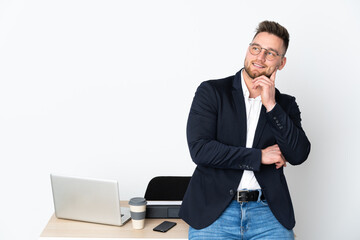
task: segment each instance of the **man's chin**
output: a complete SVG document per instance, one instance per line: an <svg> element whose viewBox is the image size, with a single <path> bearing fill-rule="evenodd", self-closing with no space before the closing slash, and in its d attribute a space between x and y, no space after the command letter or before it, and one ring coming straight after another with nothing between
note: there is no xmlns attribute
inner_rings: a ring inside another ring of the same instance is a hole
<svg viewBox="0 0 360 240"><path fill-rule="evenodd" d="M260 76L264 76L263 75L269 78L270 78L271 75L268 76L266 73L266 72L250 71L249 72L246 68L245 70L249 76L253 79L254 79Z"/></svg>
<svg viewBox="0 0 360 240"><path fill-rule="evenodd" d="M265 75L265 73L256 71L252 71L248 69L245 68L245 70L249 77L253 79L258 77L262 75Z"/></svg>

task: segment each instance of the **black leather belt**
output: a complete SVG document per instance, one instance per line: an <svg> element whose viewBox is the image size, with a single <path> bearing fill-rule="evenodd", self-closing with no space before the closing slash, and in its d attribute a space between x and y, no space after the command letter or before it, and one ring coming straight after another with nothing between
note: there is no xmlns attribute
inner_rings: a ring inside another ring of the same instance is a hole
<svg viewBox="0 0 360 240"><path fill-rule="evenodd" d="M240 203L242 202L257 201L259 196L259 191L255 190L256 191L238 191L236 195L234 196L234 200L235 200ZM265 198L263 194L262 193L260 199L263 200L265 200Z"/></svg>

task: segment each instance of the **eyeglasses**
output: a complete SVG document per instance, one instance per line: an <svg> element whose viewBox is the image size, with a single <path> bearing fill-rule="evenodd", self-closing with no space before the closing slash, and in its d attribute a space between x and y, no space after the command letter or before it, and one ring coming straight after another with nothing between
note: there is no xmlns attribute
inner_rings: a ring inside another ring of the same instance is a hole
<svg viewBox="0 0 360 240"><path fill-rule="evenodd" d="M252 55L259 55L263 49L265 50L265 55L266 59L270 61L274 60L277 56L281 56L283 57L285 55L280 55L277 51L273 50L269 50L265 48L264 48L263 48L259 45L254 43L250 43L249 46L249 50Z"/></svg>

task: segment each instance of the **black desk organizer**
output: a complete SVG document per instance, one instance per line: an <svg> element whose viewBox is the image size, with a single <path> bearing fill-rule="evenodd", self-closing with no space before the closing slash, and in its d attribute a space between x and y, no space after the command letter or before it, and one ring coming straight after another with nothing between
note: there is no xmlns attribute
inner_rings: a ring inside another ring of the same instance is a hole
<svg viewBox="0 0 360 240"><path fill-rule="evenodd" d="M187 188L190 181L191 177L164 176L159 176L153 178L148 185L144 196L147 201L182 201ZM146 218L179 218L180 203L177 205L147 205L146 212Z"/></svg>

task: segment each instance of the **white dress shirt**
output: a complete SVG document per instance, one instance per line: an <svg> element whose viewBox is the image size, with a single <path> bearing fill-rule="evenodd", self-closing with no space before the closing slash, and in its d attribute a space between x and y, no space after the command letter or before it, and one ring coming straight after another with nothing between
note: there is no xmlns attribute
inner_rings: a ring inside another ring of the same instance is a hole
<svg viewBox="0 0 360 240"><path fill-rule="evenodd" d="M243 69L241 75L241 81L244 99L246 108L247 124L246 148L252 148L254 138L256 129L258 122L262 106L261 95L255 98L249 98L250 94L243 77ZM248 189L246 190L250 190L261 189L257 181L253 172L254 171L244 170L244 172L238 187L238 191Z"/></svg>

